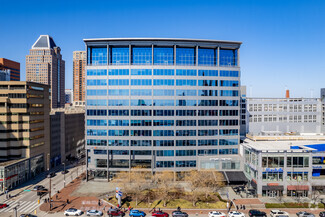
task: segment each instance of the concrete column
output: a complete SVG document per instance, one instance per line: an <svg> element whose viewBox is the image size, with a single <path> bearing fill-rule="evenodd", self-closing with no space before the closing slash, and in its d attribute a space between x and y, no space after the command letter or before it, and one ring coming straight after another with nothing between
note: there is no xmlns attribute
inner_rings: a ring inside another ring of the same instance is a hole
<svg viewBox="0 0 325 217"><path fill-rule="evenodd" d="M258 172L256 183L257 181L257 195L258 197L262 197L262 171L263 173L262 166L262 152L259 152L258 155L258 167L257 167Z"/></svg>

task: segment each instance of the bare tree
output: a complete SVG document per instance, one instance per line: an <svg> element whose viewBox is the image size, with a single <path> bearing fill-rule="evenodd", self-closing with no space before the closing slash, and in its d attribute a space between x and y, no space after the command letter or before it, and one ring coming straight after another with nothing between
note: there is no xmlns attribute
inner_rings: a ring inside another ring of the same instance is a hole
<svg viewBox="0 0 325 217"><path fill-rule="evenodd" d="M170 198L170 190L174 188L175 187L174 182L174 173L171 171L164 171L160 173L156 173L154 178L157 184L157 189L161 198L163 198L163 206L165 207L167 203L167 202Z"/></svg>
<svg viewBox="0 0 325 217"><path fill-rule="evenodd" d="M191 191L191 195L190 196L192 200L193 206L196 206L196 204L200 191L200 189L198 189L202 186L203 180L199 171L195 170L193 170L188 173L186 173L185 180L189 183L189 187Z"/></svg>
<svg viewBox="0 0 325 217"><path fill-rule="evenodd" d="M205 170L203 171L199 171L200 176L202 180L201 186L205 194L206 199L207 199L210 193L214 192L218 189L219 189L225 185L224 180L224 176L219 172L211 170Z"/></svg>

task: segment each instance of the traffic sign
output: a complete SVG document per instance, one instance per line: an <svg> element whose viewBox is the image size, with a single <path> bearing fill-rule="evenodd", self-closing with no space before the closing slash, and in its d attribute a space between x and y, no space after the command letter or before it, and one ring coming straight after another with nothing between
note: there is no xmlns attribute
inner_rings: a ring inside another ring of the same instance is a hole
<svg viewBox="0 0 325 217"><path fill-rule="evenodd" d="M23 190L26 192L30 192L32 190L28 189Z"/></svg>

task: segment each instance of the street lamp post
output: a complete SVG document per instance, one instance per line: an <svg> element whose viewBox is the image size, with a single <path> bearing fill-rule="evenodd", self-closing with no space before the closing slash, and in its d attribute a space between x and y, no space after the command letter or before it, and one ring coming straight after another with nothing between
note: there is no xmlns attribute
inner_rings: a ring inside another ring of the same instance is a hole
<svg viewBox="0 0 325 217"><path fill-rule="evenodd" d="M64 169L64 189L65 187L65 176L66 170L65 163L63 163Z"/></svg>

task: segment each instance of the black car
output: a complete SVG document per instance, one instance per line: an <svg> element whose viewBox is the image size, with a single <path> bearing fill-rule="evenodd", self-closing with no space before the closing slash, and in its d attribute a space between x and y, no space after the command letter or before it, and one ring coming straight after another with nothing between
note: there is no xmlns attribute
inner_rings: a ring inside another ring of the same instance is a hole
<svg viewBox="0 0 325 217"><path fill-rule="evenodd" d="M319 213L319 217L325 217L325 211Z"/></svg>
<svg viewBox="0 0 325 217"><path fill-rule="evenodd" d="M33 190L37 191L38 190L43 189L45 187L42 185L38 185L34 186Z"/></svg>
<svg viewBox="0 0 325 217"><path fill-rule="evenodd" d="M250 212L248 213L250 217L267 217L266 213L262 211L258 210L255 210L253 209L248 211Z"/></svg>
<svg viewBox="0 0 325 217"><path fill-rule="evenodd" d="M188 217L188 214L186 212L178 211L173 211L172 213L172 217Z"/></svg>
<svg viewBox="0 0 325 217"><path fill-rule="evenodd" d="M57 175L53 172L50 173L46 176L49 178L55 177L53 176Z"/></svg>
<svg viewBox="0 0 325 217"><path fill-rule="evenodd" d="M65 174L66 174L70 171L67 170L64 170L60 173Z"/></svg>
<svg viewBox="0 0 325 217"><path fill-rule="evenodd" d="M47 189L43 187L43 188L38 189L37 194L37 196L41 196L47 194L48 190L49 189Z"/></svg>

